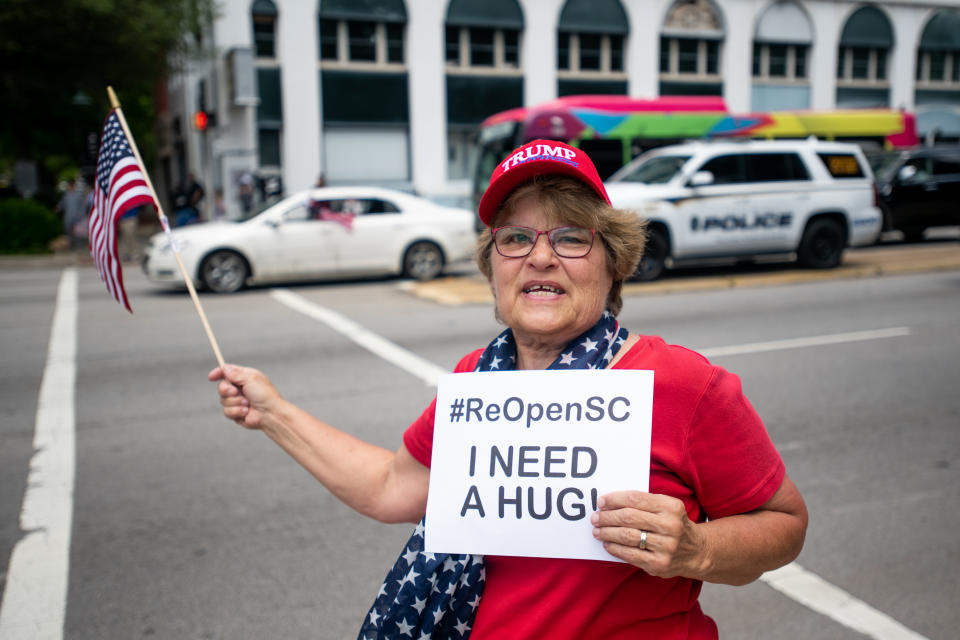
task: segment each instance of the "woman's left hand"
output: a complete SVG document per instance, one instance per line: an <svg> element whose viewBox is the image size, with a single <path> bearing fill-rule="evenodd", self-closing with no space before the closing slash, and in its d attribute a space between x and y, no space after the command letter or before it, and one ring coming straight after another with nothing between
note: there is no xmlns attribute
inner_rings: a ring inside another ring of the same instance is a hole
<svg viewBox="0 0 960 640"><path fill-rule="evenodd" d="M594 537L603 542L605 548L610 554L644 570L651 575L664 578L680 576L689 577L703 574L707 562L704 536L698 525L689 519L683 502L675 497L638 491L620 491L603 495L598 502L598 510L591 518Z"/></svg>

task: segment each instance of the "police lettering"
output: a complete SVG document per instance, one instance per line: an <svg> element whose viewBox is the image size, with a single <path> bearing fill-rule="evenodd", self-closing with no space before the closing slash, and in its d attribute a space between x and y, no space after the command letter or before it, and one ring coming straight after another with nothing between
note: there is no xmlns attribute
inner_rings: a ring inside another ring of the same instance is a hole
<svg viewBox="0 0 960 640"><path fill-rule="evenodd" d="M706 216L702 218L695 216L691 218L691 231L705 231L713 230L726 231L763 229L786 227L791 224L792 214L788 212L768 212L770 213L757 214L752 217L744 214L732 214L724 216Z"/></svg>

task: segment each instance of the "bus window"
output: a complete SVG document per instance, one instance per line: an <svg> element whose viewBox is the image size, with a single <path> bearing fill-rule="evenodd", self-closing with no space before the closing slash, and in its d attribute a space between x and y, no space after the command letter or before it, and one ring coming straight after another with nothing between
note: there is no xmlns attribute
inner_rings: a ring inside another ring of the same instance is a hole
<svg viewBox="0 0 960 640"><path fill-rule="evenodd" d="M585 139L580 141L579 146L590 158L594 164L601 179L606 179L623 166L623 147L620 139L616 138L609 139Z"/></svg>

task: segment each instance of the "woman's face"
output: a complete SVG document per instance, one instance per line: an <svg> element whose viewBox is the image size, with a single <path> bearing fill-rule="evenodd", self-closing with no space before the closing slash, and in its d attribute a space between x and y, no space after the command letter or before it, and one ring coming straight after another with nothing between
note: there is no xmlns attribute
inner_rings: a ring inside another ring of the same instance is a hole
<svg viewBox="0 0 960 640"><path fill-rule="evenodd" d="M491 284L500 318L513 330L518 342L529 341L540 343L556 342L559 349L595 324L604 310L612 282L602 241L597 237L589 254L581 258L561 258L554 251L545 235L540 235L530 255L520 258L504 258L492 247L491 263L492 271ZM534 196L529 196L518 201L512 212L496 219L497 226L517 225L545 231L563 224L548 219Z"/></svg>

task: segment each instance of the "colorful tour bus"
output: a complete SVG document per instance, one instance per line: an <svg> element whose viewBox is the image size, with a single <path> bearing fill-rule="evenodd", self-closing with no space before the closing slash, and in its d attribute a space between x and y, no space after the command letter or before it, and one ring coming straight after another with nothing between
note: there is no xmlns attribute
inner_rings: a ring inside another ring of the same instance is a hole
<svg viewBox="0 0 960 640"><path fill-rule="evenodd" d="M562 97L533 107L516 108L492 115L480 124L478 157L473 179L473 197L478 202L496 165L514 148L534 139L561 140L583 149L593 160L601 177L605 179L636 156L651 148L693 139L734 138L774 139L815 137L827 140L858 142L866 149L894 149L918 145L915 115L904 111L880 108L821 111L776 111L738 115L729 113L723 98L708 96L666 96L653 99L639 99L616 95L583 95Z"/></svg>

